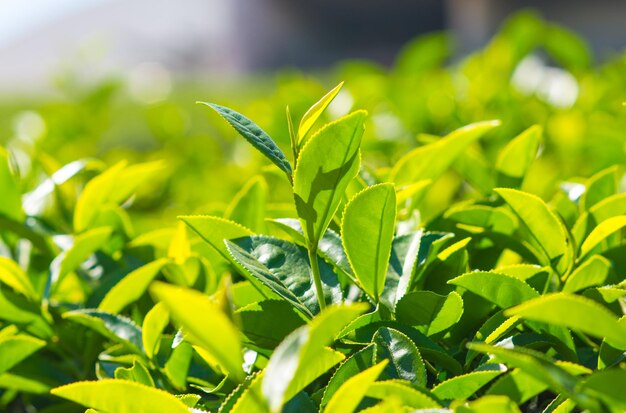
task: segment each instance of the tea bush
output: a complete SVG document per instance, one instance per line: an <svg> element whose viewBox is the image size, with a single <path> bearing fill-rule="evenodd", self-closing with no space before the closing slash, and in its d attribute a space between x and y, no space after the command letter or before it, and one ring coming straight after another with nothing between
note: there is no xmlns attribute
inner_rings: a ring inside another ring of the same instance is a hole
<svg viewBox="0 0 626 413"><path fill-rule="evenodd" d="M174 141L181 128L163 134L164 144L149 157L164 155L165 161L103 163L90 158L99 120L81 118L75 111L44 115L51 132L39 143L10 142L0 154L0 250L0 404L9 412L289 412L569 412L620 412L626 410L626 289L623 230L626 225L626 198L622 186L626 121L622 104L626 83L623 56L601 68L593 67L585 43L564 29L525 13L511 20L485 49L446 69L448 38L438 34L409 44L389 73L366 63L346 63L339 71L345 80L311 106L318 88L305 79L290 80L272 97L255 101L246 114L209 102L200 106L219 115L210 127L224 137L224 147L204 136ZM576 101L564 102L540 89L531 92L516 84L530 53L539 48L562 67L560 75L575 78ZM75 124L74 143L60 149L56 160L47 154ZM241 156L238 144L245 140L259 154ZM179 204L161 206L170 197ZM76 105L91 108L88 99ZM142 158L139 149L128 158Z"/></svg>

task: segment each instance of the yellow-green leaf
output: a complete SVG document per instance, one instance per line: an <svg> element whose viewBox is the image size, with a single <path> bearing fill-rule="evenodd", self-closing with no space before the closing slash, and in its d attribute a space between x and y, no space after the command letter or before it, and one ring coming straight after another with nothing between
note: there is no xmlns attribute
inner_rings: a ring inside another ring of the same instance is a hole
<svg viewBox="0 0 626 413"><path fill-rule="evenodd" d="M366 115L366 111L356 111L325 126L309 139L300 153L296 170L294 174L294 196L297 213L300 219L305 236L309 243L316 245L327 228L337 209L348 185L358 172L360 165L360 155L359 151L361 139L364 130L363 123Z"/></svg>
<svg viewBox="0 0 626 413"><path fill-rule="evenodd" d="M395 165L390 174L390 181L400 185L411 184L421 180L437 178L450 167L455 160L473 143L490 130L499 125L500 121L487 121L471 124L456 130L433 143L416 148L401 158Z"/></svg>
<svg viewBox="0 0 626 413"><path fill-rule="evenodd" d="M540 198L532 194L512 189L500 188L495 190L511 208L513 211L527 227L530 234L541 248L545 255L544 260L554 268L561 275L566 273L572 263L573 257L572 249L568 243L568 237L565 229L563 225L556 216Z"/></svg>
<svg viewBox="0 0 626 413"><path fill-rule="evenodd" d="M619 322L617 317L606 308L596 302L584 297L566 293L555 293L536 298L504 312L508 316L516 315L524 319L537 321L582 331L587 334L601 338L605 338L613 346L622 349L626 349L626 325Z"/></svg>
<svg viewBox="0 0 626 413"><path fill-rule="evenodd" d="M187 406L173 395L159 389L127 380L107 379L98 381L82 381L59 387L50 391L54 395L103 412L120 413L189 413Z"/></svg>
<svg viewBox="0 0 626 413"><path fill-rule="evenodd" d="M244 376L242 365L243 361L243 355L239 332L235 326L230 320L208 296L197 291L185 288L170 285L160 282L154 282L150 288L151 293L167 308L172 318L180 324L192 343L196 344L205 349L216 359L220 366L236 380L242 380Z"/></svg>
<svg viewBox="0 0 626 413"><path fill-rule="evenodd" d="M339 92L342 87L344 82L341 82L331 90L312 106L308 110L301 119L298 129L298 144L301 145L305 137L316 121Z"/></svg>
<svg viewBox="0 0 626 413"><path fill-rule="evenodd" d="M326 413L352 413L357 407L365 395L370 385L377 379L388 363L388 360L384 360L379 363L363 371L347 380L335 393L328 403L324 411Z"/></svg>
<svg viewBox="0 0 626 413"><path fill-rule="evenodd" d="M395 226L396 206L395 190L393 184L379 184L367 188L356 195L347 205L343 217L341 229L343 244L355 276L366 293L376 300L383 291L391 249Z"/></svg>

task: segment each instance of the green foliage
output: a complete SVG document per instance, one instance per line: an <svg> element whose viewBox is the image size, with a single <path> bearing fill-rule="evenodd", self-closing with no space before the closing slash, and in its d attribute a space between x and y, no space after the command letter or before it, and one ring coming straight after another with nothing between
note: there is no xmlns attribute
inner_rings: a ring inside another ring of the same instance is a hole
<svg viewBox="0 0 626 413"><path fill-rule="evenodd" d="M622 412L626 378L626 239L626 197L623 192L625 63L619 59L596 68L584 43L572 33L525 12L509 21L485 48L450 66L446 63L453 53L449 35L439 33L408 44L390 70L362 63L342 64L336 72L347 80L328 92L310 78L292 74L279 78L276 92L255 100L253 91L243 96L249 104L236 103L260 125L226 107L210 104L227 122L208 122L176 101L141 108L146 119L155 138L154 149L102 151L105 162L93 161L95 148L108 148L102 127L117 106L103 88L64 107L39 108L50 129L30 147L10 141L0 155L0 411L89 412L408 412L423 409L440 412ZM540 91L529 92L517 86L525 61L538 48L581 84L577 101L564 106Z"/></svg>

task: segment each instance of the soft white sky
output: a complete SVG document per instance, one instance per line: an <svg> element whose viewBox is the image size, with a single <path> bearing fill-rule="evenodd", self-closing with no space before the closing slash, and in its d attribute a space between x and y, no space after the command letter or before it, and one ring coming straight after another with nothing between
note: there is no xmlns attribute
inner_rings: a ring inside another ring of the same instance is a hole
<svg viewBox="0 0 626 413"><path fill-rule="evenodd" d="M21 35L30 31L41 25L53 20L58 17L68 14L108 0L0 0L0 47L4 46Z"/></svg>

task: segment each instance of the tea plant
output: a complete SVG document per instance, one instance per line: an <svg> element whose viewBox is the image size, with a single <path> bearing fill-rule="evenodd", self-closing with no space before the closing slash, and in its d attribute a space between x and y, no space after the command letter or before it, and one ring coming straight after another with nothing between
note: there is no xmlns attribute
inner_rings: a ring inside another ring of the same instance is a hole
<svg viewBox="0 0 626 413"><path fill-rule="evenodd" d="M274 164L267 170L281 175L285 186L269 187L261 175L242 188L222 215L185 215L174 230L159 229L136 236L126 208L139 186L164 172L163 163L117 164L92 177L64 212L70 219L47 220L32 207L54 199L61 205L75 195L71 177L101 167L87 162L74 164L23 196L6 151L0 154L2 256L0 263L0 387L4 389L0 400L11 412L37 408L40 412L226 412L506 412L624 411L626 388L625 260L622 230L626 225L626 199L618 184L622 169L614 167L601 171L582 183L571 183L549 203L522 189L526 175L541 146L542 130L535 125L508 142L478 180L482 195L452 205L429 220L420 219L420 208L432 185L501 124L497 120L473 123L403 154L390 168L366 169L360 163L366 111L355 111L316 129L320 116L342 87L341 83L308 110L297 125L287 108L287 121L291 151L289 156L253 121L227 107L206 103ZM266 213L268 194L283 187L293 201L281 218Z"/></svg>

